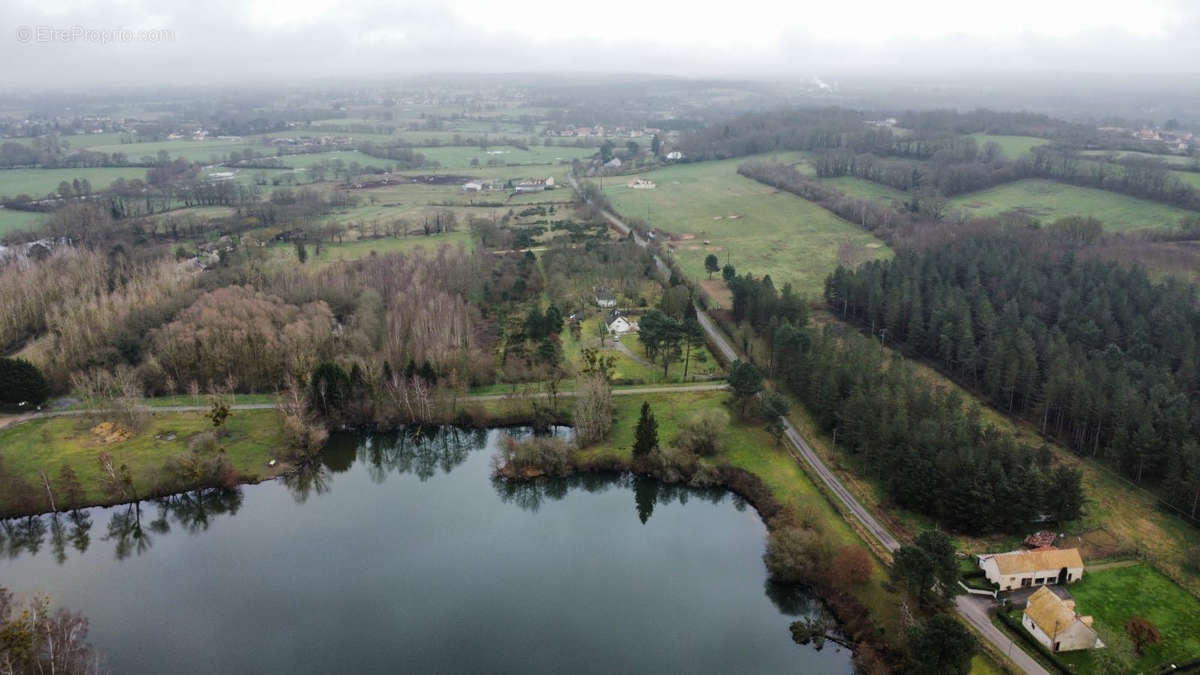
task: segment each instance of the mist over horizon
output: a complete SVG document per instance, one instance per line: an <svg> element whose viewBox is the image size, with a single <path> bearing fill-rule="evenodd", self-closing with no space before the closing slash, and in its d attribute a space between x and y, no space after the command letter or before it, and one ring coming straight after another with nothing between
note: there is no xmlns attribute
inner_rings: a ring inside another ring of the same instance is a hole
<svg viewBox="0 0 1200 675"><path fill-rule="evenodd" d="M817 89L850 105L870 104L852 92L869 86L956 87L967 105L985 103L990 91L1103 85L1130 96L1149 90L1183 96L1191 96L1200 68L1200 7L1180 0L1145 2L1134 12L1121 3L1008 3L1002 13L935 0L901 7L890 4L777 7L762 1L741 4L736 15L718 14L676 3L644 4L620 1L597 8L524 4L520 13L473 0L456 0L434 7L415 2L337 4L320 0L284 3L82 2L55 5L19 0L0 6L0 59L9 66L0 71L0 85L29 91L98 90L107 87L167 86L172 87L326 84L405 79L431 74L564 74L583 79L610 74L758 81L789 86L792 93L819 79L830 87Z"/></svg>

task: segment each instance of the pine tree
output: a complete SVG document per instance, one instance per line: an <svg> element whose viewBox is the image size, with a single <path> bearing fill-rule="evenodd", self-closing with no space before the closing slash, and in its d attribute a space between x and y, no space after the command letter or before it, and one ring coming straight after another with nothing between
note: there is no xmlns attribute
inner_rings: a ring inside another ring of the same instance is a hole
<svg viewBox="0 0 1200 675"><path fill-rule="evenodd" d="M643 402L639 419L635 431L635 438L633 452L635 456L644 456L658 446L657 423L648 402Z"/></svg>

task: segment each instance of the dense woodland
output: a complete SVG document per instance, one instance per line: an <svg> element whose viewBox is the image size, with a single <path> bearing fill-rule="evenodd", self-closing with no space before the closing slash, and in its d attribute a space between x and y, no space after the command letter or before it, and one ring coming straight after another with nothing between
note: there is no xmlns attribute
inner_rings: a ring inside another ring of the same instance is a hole
<svg viewBox="0 0 1200 675"><path fill-rule="evenodd" d="M826 298L836 313L931 361L968 387L982 393L996 408L1029 419L1040 431L1085 456L1102 458L1137 483L1159 486L1165 498L1193 519L1200 513L1200 313L1193 288L1173 280L1153 283L1141 268L1082 258L1052 232L981 229L937 247L900 253L894 260L868 263L856 271L840 269L827 280Z"/></svg>
<svg viewBox="0 0 1200 675"><path fill-rule="evenodd" d="M756 327L770 342L769 372L813 413L823 430L835 434L837 446L851 454L862 471L880 481L889 499L899 506L927 515L951 530L965 533L1018 532L1043 515L1062 521L1078 518L1083 499L1079 472L1054 464L1048 451L1036 451L1017 442L1011 435L984 425L978 405L970 405L956 392L932 387L902 360L885 357L877 342L855 335L841 335L808 327L804 305L792 301L790 293L777 294L769 279L730 275L727 282L734 291L733 317Z"/></svg>

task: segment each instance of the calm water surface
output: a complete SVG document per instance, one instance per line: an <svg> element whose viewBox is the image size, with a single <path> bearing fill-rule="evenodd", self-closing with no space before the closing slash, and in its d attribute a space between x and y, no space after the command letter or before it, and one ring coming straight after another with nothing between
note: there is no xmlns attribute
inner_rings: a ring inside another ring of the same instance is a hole
<svg viewBox="0 0 1200 675"><path fill-rule="evenodd" d="M0 522L0 584L20 593L43 592L90 617L92 642L105 652L113 672L260 673L426 672L551 673L612 672L748 673L753 672L850 673L850 653L827 646L821 653L791 642L788 623L818 609L803 592L769 587L761 560L766 530L753 510L728 493L675 489L647 480L598 476L515 487L490 480L490 460L501 431L442 429L424 433L335 436L319 471L235 491L190 493L141 505Z"/></svg>

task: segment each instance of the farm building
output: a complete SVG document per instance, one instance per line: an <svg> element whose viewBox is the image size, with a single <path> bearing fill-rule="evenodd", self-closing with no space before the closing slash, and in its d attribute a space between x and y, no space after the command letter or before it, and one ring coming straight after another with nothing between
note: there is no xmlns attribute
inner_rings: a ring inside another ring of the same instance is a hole
<svg viewBox="0 0 1200 675"><path fill-rule="evenodd" d="M1033 550L979 555L979 564L989 581L998 585L1001 590L1011 590L1019 588L1050 584L1068 584L1082 579L1084 565L1078 549L1059 549L1052 547L1043 547Z"/></svg>
<svg viewBox="0 0 1200 675"><path fill-rule="evenodd" d="M483 184L475 181L465 183L462 187L462 191L467 192L477 192L483 190Z"/></svg>
<svg viewBox="0 0 1200 675"><path fill-rule="evenodd" d="M545 179L534 179L523 181L515 186L515 191L519 193L525 193L540 192L545 190L554 188L554 181L552 176Z"/></svg>
<svg viewBox="0 0 1200 675"><path fill-rule="evenodd" d="M681 160L684 154L678 151L673 151L666 154L666 159L674 161Z"/></svg>
<svg viewBox="0 0 1200 675"><path fill-rule="evenodd" d="M626 334L636 330L636 324L632 323L623 313L618 310L614 310L607 315L606 324L610 333L618 335Z"/></svg>
<svg viewBox="0 0 1200 675"><path fill-rule="evenodd" d="M622 165L621 159L614 157L603 165L605 168L616 169L620 169Z"/></svg>
<svg viewBox="0 0 1200 675"><path fill-rule="evenodd" d="M652 189L656 188L656 184L653 181L639 177L638 177L627 184L629 188L638 189Z"/></svg>
<svg viewBox="0 0 1200 675"><path fill-rule="evenodd" d="M1105 647L1093 626L1093 618L1089 616L1080 616L1076 611L1074 599L1064 599L1048 588L1044 587L1039 589L1030 596L1023 614L1022 624L1028 632L1053 652L1100 648Z"/></svg>

